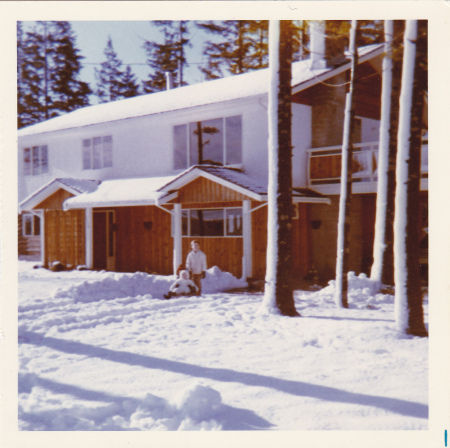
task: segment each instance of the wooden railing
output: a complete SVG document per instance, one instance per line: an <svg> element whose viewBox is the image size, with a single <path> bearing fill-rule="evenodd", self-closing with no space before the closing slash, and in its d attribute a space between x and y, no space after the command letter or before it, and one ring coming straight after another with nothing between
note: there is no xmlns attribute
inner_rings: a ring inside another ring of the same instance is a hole
<svg viewBox="0 0 450 448"><path fill-rule="evenodd" d="M308 186L336 184L340 183L341 171L341 146L331 146L333 147L316 148L308 150ZM379 142L371 142L369 143L359 143L354 145L353 158L353 182L361 182L374 183L377 179L378 156ZM428 177L428 141L424 141L422 147L422 177Z"/></svg>

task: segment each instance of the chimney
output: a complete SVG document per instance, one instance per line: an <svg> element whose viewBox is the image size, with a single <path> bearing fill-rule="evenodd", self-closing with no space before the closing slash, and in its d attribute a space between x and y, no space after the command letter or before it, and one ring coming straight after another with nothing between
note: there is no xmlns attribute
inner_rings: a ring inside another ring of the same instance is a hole
<svg viewBox="0 0 450 448"><path fill-rule="evenodd" d="M322 69L326 69L325 50L325 25L324 21L311 21L310 42L311 69L315 70Z"/></svg>
<svg viewBox="0 0 450 448"><path fill-rule="evenodd" d="M174 88L173 77L172 73L167 71L166 73L165 71L166 78L166 82L167 90L170 90Z"/></svg>
<svg viewBox="0 0 450 448"><path fill-rule="evenodd" d="M334 21L313 21L311 24L310 41L311 55L311 69L317 69L332 68L341 65L345 60L345 49L348 38L348 33L345 33L342 26L343 21Z"/></svg>

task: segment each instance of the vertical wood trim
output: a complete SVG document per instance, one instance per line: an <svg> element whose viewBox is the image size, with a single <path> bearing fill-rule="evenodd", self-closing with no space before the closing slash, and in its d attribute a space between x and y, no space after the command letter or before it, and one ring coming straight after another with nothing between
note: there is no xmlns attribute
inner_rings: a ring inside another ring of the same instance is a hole
<svg viewBox="0 0 450 448"><path fill-rule="evenodd" d="M174 239L173 262L173 266L174 274L176 274L178 267L182 262L182 215L181 204L175 204L173 213L172 218L174 222Z"/></svg>
<svg viewBox="0 0 450 448"><path fill-rule="evenodd" d="M85 213L85 252L86 266L89 270L93 268L93 212L92 208L86 208Z"/></svg>
<svg viewBox="0 0 450 448"><path fill-rule="evenodd" d="M243 270L242 275L245 280L248 277L252 277L252 214L250 210L251 208L251 201L248 200L244 200L242 209L243 215Z"/></svg>

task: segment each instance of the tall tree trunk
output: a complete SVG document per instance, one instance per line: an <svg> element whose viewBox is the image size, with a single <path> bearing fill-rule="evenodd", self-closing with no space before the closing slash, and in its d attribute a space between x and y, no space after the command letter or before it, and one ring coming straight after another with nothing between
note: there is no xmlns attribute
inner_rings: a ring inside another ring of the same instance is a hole
<svg viewBox="0 0 450 448"><path fill-rule="evenodd" d="M352 192L352 177L353 145L355 118L355 97L354 93L356 85L356 81L358 61L356 42L358 27L358 21L353 20L350 32L350 44L349 49L352 57L349 91L346 96L342 153L341 187L339 209L336 273L335 302L337 306L347 308L348 306L348 281L347 277L349 249L349 238Z"/></svg>
<svg viewBox="0 0 450 448"><path fill-rule="evenodd" d="M396 181L394 232L395 278L395 311L396 323L398 330L404 333L419 336L428 336L424 321L421 291L421 283L419 261L419 214L416 209L419 206L422 120L424 96L426 85L426 21L417 21L413 20L406 22L404 41L404 54L400 103Z"/></svg>
<svg viewBox="0 0 450 448"><path fill-rule="evenodd" d="M402 59L403 48L397 40L404 28L403 21L385 21L385 32L386 52L383 62L383 71L380 140L378 162L378 178L376 211L375 234L373 256L373 263L371 271L371 279L377 282L380 289L382 283L393 285L393 230L395 187L395 168L397 149L398 117Z"/></svg>
<svg viewBox="0 0 450 448"><path fill-rule="evenodd" d="M268 199L268 234L267 257L266 284L263 306L267 311L289 316L298 316L295 306L293 295L292 276L292 185L291 104L292 27L291 21L270 21L269 40L269 59L270 75L268 119L269 123L269 176Z"/></svg>

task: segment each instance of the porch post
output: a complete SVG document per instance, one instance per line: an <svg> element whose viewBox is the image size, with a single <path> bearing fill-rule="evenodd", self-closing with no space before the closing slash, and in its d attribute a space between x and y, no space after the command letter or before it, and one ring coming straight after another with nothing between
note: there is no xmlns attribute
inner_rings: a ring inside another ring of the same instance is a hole
<svg viewBox="0 0 450 448"><path fill-rule="evenodd" d="M243 250L242 273L242 277L244 280L249 277L252 277L252 233L251 210L251 200L243 200Z"/></svg>
<svg viewBox="0 0 450 448"><path fill-rule="evenodd" d="M92 208L86 208L85 211L85 264L88 269L93 269L93 212Z"/></svg>
<svg viewBox="0 0 450 448"><path fill-rule="evenodd" d="M45 254L45 240L46 236L45 227L45 210L41 210L40 215L39 213L40 221L40 240L41 258L41 262L42 266L45 266L45 259L46 261Z"/></svg>
<svg viewBox="0 0 450 448"><path fill-rule="evenodd" d="M181 204L176 203L174 206L173 218L174 222L174 242L173 265L174 275L176 275L177 268L182 262L182 211Z"/></svg>

